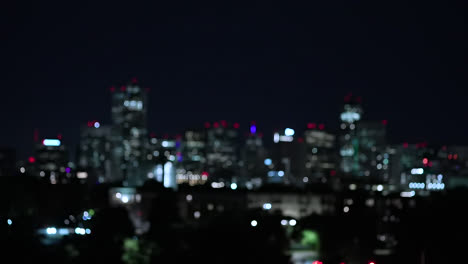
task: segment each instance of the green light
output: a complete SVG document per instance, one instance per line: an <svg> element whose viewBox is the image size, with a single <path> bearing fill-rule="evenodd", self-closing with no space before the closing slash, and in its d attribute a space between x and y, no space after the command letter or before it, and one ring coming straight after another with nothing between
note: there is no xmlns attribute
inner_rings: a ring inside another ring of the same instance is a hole
<svg viewBox="0 0 468 264"><path fill-rule="evenodd" d="M92 209L88 209L90 210L88 211L90 216L93 216L95 213L96 212Z"/></svg>
<svg viewBox="0 0 468 264"><path fill-rule="evenodd" d="M317 232L312 230L307 230L307 229L303 231L302 230L302 235L301 244L304 246L309 247L318 251L320 247L320 241L319 236Z"/></svg>

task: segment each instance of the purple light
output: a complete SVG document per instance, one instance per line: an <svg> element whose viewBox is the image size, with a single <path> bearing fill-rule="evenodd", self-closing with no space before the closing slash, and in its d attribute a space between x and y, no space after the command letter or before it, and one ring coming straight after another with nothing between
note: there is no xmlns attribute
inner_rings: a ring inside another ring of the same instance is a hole
<svg viewBox="0 0 468 264"><path fill-rule="evenodd" d="M256 129L257 130L255 125L251 125L250 130L251 133L254 134L256 133Z"/></svg>
<svg viewBox="0 0 468 264"><path fill-rule="evenodd" d="M71 171L72 170L68 167L65 169L66 173L70 173Z"/></svg>

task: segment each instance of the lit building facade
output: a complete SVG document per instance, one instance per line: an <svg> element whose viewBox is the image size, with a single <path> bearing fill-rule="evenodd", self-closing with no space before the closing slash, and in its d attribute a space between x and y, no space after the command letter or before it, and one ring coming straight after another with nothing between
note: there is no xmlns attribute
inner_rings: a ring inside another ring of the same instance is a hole
<svg viewBox="0 0 468 264"><path fill-rule="evenodd" d="M46 181L52 184L62 184L70 182L72 175L71 169L69 166L68 157L68 153L66 147L62 143L60 139L51 139L45 139L40 143L36 144L35 155L35 161L34 166L35 174Z"/></svg>
<svg viewBox="0 0 468 264"><path fill-rule="evenodd" d="M335 176L336 172L336 142L335 144L336 136L324 130L325 128L324 124L308 123L307 129L304 133L305 155L305 170L306 172L303 179L304 183L325 182L331 177Z"/></svg>
<svg viewBox="0 0 468 264"><path fill-rule="evenodd" d="M343 110L340 116L340 122L341 120L339 140L340 147L339 152L341 161L340 162L340 171L346 176L357 176L360 170L359 165L359 142L357 136L356 130L360 120L361 120L363 112L361 105L361 101L360 97L354 97L350 94L345 97L345 102Z"/></svg>

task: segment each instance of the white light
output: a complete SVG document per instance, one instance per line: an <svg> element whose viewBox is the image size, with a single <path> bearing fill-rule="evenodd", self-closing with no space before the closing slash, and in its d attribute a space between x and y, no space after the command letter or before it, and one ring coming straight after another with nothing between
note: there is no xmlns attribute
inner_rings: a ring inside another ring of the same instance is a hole
<svg viewBox="0 0 468 264"><path fill-rule="evenodd" d="M251 226L256 227L258 223L257 222L256 220L252 220L251 222Z"/></svg>
<svg viewBox="0 0 468 264"><path fill-rule="evenodd" d="M91 234L91 230L89 229L87 229L85 230L86 234Z"/></svg>
<svg viewBox="0 0 468 264"><path fill-rule="evenodd" d="M116 198L120 199L122 196L120 192L118 192L115 194Z"/></svg>
<svg viewBox="0 0 468 264"><path fill-rule="evenodd" d="M293 137L291 136L280 136L279 139L279 141L284 142L291 142L293 141Z"/></svg>
<svg viewBox="0 0 468 264"><path fill-rule="evenodd" d="M199 211L195 211L194 214L194 218L196 218L196 219L200 218L201 214Z"/></svg>
<svg viewBox="0 0 468 264"><path fill-rule="evenodd" d="M420 175L424 173L424 169L422 168L414 168L411 170L411 174L416 175L414 174L419 175Z"/></svg>
<svg viewBox="0 0 468 264"><path fill-rule="evenodd" d="M383 185L378 185L377 187L377 191L381 192L382 190L383 192Z"/></svg>
<svg viewBox="0 0 468 264"><path fill-rule="evenodd" d="M345 112L341 114L341 120L346 122L351 123L360 119L360 114L355 112Z"/></svg>
<svg viewBox="0 0 468 264"><path fill-rule="evenodd" d="M69 231L68 228L59 228L58 231L59 235L69 235Z"/></svg>
<svg viewBox="0 0 468 264"><path fill-rule="evenodd" d="M307 183L309 181L308 177L304 177L303 180L304 183Z"/></svg>
<svg viewBox="0 0 468 264"><path fill-rule="evenodd" d="M7 223L8 225L12 225L12 220L11 219L7 219Z"/></svg>
<svg viewBox="0 0 468 264"><path fill-rule="evenodd" d="M46 229L46 233L49 235L53 235L57 233L57 229L54 227L50 227Z"/></svg>
<svg viewBox="0 0 468 264"><path fill-rule="evenodd" d="M296 133L295 132L294 130L290 128L286 128L284 132L286 136L292 136Z"/></svg>
<svg viewBox="0 0 468 264"><path fill-rule="evenodd" d="M99 128L100 127L100 123L99 122L95 122L94 125L95 128Z"/></svg>
<svg viewBox="0 0 468 264"><path fill-rule="evenodd" d="M232 190L236 190L237 188L237 184L236 183L232 183L230 186Z"/></svg>
<svg viewBox="0 0 468 264"><path fill-rule="evenodd" d="M128 203L129 201L129 197L127 195L123 195L121 199L123 203Z"/></svg>
<svg viewBox="0 0 468 264"><path fill-rule="evenodd" d="M170 144L166 141L163 141L162 144L163 147L168 147L169 145Z"/></svg>
<svg viewBox="0 0 468 264"><path fill-rule="evenodd" d="M286 226L288 223L288 221L284 219L282 220L281 221L281 225Z"/></svg>
<svg viewBox="0 0 468 264"><path fill-rule="evenodd" d="M268 210L270 210L272 207L271 203L266 203L264 204L263 205L263 209Z"/></svg>
<svg viewBox="0 0 468 264"><path fill-rule="evenodd" d="M264 164L267 166L271 165L272 164L272 160L268 158L264 160Z"/></svg>
<svg viewBox="0 0 468 264"><path fill-rule="evenodd" d="M86 179L88 176L87 172L77 172L77 178L82 179Z"/></svg>
<svg viewBox="0 0 468 264"><path fill-rule="evenodd" d="M289 220L289 225L291 226L295 226L297 223L298 222L294 219L290 219L292 220Z"/></svg>
<svg viewBox="0 0 468 264"><path fill-rule="evenodd" d="M61 141L57 139L44 139L43 141L43 145L46 146L59 146L61 145Z"/></svg>
<svg viewBox="0 0 468 264"><path fill-rule="evenodd" d="M190 202L191 201L193 200L193 196L190 194L189 193L186 197L186 200Z"/></svg>
<svg viewBox="0 0 468 264"><path fill-rule="evenodd" d="M284 171L278 171L278 175L279 177L283 177L284 175Z"/></svg>
<svg viewBox="0 0 468 264"><path fill-rule="evenodd" d="M25 171L26 171L24 167L21 167L20 170L21 173L25 173Z"/></svg>
<svg viewBox="0 0 468 264"><path fill-rule="evenodd" d="M408 192L401 192L400 196L403 197L413 197L415 195L415 191L410 191Z"/></svg>
<svg viewBox="0 0 468 264"><path fill-rule="evenodd" d="M88 217L89 215L90 214L86 211L84 211L83 216Z"/></svg>
<svg viewBox="0 0 468 264"><path fill-rule="evenodd" d="M343 209L344 213L348 213L349 211L349 207L347 206L346 205Z"/></svg>
<svg viewBox="0 0 468 264"><path fill-rule="evenodd" d="M84 235L86 232L87 231L83 228L78 227L76 228L75 229L75 233L80 235Z"/></svg>
<svg viewBox="0 0 468 264"><path fill-rule="evenodd" d="M350 190L356 190L357 187L356 184L350 184L349 187Z"/></svg>
<svg viewBox="0 0 468 264"><path fill-rule="evenodd" d="M274 133L274 139L273 137L274 143L278 143L280 138L279 133Z"/></svg>

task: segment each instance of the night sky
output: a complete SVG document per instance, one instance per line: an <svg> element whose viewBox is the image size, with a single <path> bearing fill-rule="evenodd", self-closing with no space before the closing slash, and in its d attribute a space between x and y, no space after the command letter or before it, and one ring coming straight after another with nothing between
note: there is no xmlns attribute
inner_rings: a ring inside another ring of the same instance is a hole
<svg viewBox="0 0 468 264"><path fill-rule="evenodd" d="M250 119L257 121L259 129L269 135L272 129L286 126L301 129L309 122L323 122L331 129L337 129L343 97L349 92L362 96L366 120L388 120L389 141L394 143L406 141L445 144L468 144L467 95L466 37L463 14L466 10L463 1L345 1L309 1L309 5L261 3L250 1L248 6L221 4L203 5L198 1L166 1L156 4L143 4L132 1L113 1L108 4L64 1L57 3L42 1L3 4L0 9L1 61L0 145L17 148L19 159L32 154L33 129L38 127L41 137L52 137L61 133L65 142L74 149L79 140L79 126L90 120L98 120L105 124L110 122L110 86L123 84L135 76L143 87L150 88L149 122L150 130L158 134L179 132L187 127L203 126L203 122L223 119L240 122L245 130Z"/></svg>

